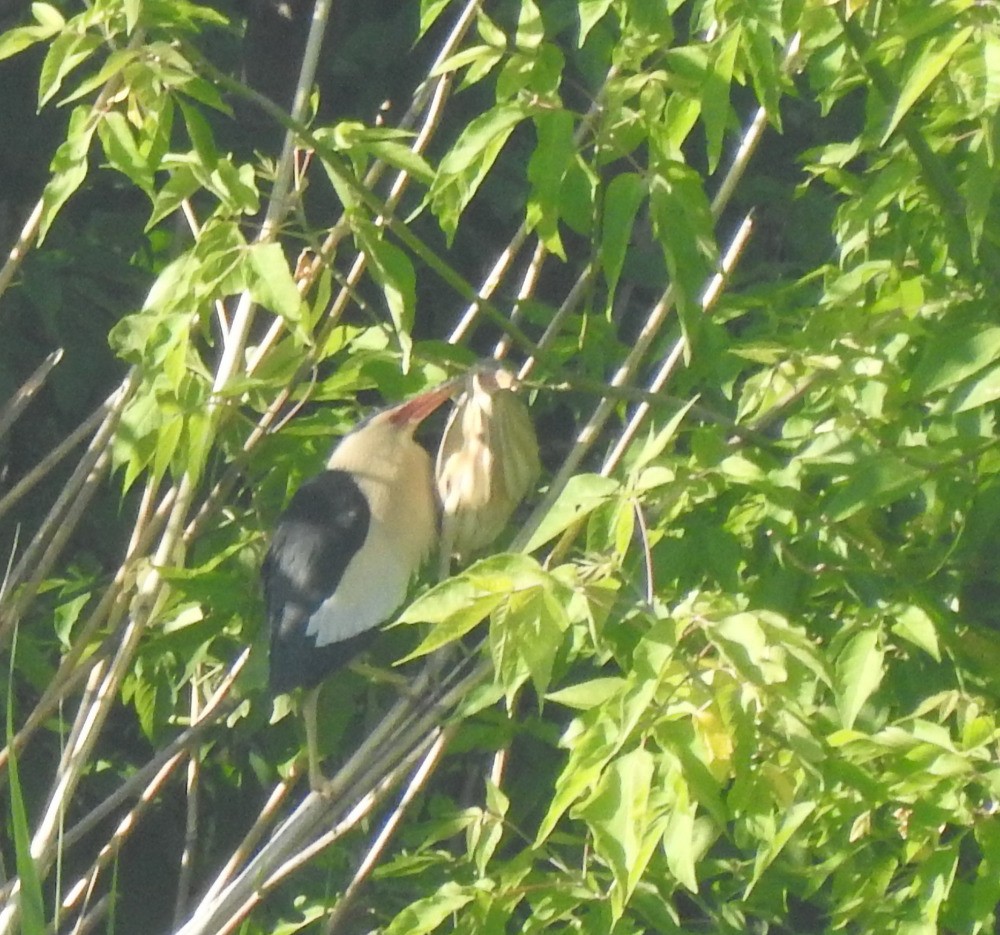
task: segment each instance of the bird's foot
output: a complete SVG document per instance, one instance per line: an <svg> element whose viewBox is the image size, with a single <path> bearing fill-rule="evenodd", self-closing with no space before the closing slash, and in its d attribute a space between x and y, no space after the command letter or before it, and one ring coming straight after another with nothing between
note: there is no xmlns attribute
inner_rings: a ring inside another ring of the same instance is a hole
<svg viewBox="0 0 1000 935"><path fill-rule="evenodd" d="M325 775L320 768L318 762L310 762L308 772L310 788L314 792L324 796L332 783Z"/></svg>

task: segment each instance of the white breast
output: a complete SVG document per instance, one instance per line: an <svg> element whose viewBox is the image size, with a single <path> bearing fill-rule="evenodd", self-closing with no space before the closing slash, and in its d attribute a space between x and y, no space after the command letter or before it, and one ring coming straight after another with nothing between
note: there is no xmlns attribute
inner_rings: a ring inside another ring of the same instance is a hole
<svg viewBox="0 0 1000 935"><path fill-rule="evenodd" d="M402 605L411 579L430 552L436 538L435 502L430 457L411 438L403 441L405 457L397 449L391 462L372 459L365 464L345 464L347 452L334 453L329 466L349 469L368 502L370 511L369 530L363 546L350 560L334 594L321 605L309 620L306 633L316 639L316 646L329 645L366 631L386 621Z"/></svg>

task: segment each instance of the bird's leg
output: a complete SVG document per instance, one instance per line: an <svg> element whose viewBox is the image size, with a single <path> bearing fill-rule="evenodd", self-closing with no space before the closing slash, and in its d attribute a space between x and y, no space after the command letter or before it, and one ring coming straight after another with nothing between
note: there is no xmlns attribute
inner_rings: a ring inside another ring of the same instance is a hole
<svg viewBox="0 0 1000 935"><path fill-rule="evenodd" d="M308 762L309 779L312 790L320 793L326 785L327 781L320 768L320 761L317 731L317 708L321 686L317 686L306 693L302 707L303 718L305 726Z"/></svg>

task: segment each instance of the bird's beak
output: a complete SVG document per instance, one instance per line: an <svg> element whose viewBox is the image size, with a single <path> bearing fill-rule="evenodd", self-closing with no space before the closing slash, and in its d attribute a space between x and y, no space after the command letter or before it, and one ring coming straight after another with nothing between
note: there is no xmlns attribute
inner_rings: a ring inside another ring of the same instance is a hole
<svg viewBox="0 0 1000 935"><path fill-rule="evenodd" d="M438 387L404 402L390 411L389 418L392 423L397 426L416 426L447 400L452 397L458 388L454 380L449 380Z"/></svg>

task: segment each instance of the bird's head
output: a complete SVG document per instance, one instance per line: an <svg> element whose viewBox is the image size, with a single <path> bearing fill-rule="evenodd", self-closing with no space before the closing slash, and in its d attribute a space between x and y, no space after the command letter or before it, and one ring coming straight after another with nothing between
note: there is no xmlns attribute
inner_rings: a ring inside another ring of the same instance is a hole
<svg viewBox="0 0 1000 935"><path fill-rule="evenodd" d="M360 424L341 440L331 456L327 467L351 470L360 470L375 464L392 465L414 447L413 434L420 423L454 394L456 388L449 382L434 389L376 413Z"/></svg>

